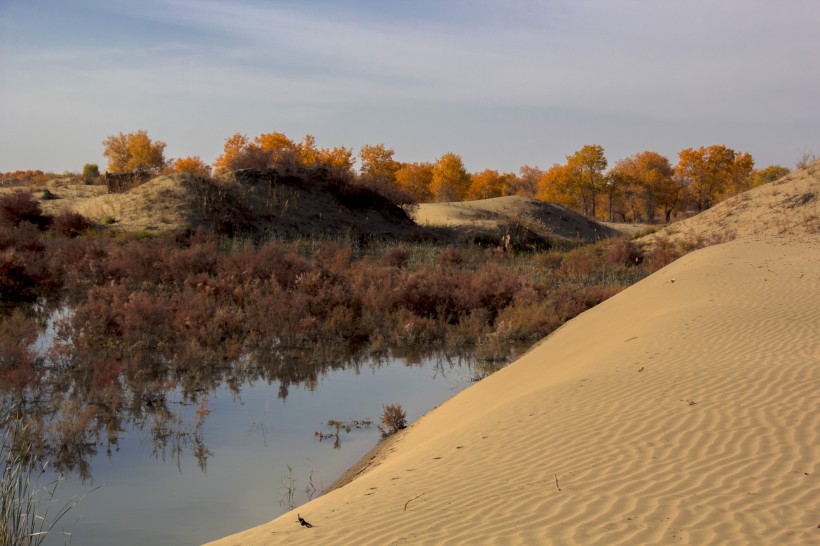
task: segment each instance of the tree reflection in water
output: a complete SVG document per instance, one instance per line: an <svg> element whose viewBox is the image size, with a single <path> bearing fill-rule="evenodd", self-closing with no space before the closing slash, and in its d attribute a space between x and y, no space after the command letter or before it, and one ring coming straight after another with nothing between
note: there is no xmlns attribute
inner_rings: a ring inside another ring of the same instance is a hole
<svg viewBox="0 0 820 546"><path fill-rule="evenodd" d="M194 456L201 471L205 472L212 453L206 445L203 429L209 413L208 396L224 385L238 398L244 385L260 381L278 385L278 397L285 400L292 385L314 390L323 374L338 369L354 369L357 373L364 364L373 365L373 355L344 343L317 344L312 347L277 348L270 344L232 358L233 348L201 347L184 340L174 345L171 340L144 335L138 343L122 344L119 340L101 338L88 323L79 323L77 311L34 309L29 312L17 308L0 323L0 393L3 409L15 407L12 416L28 423L27 430L40 448L38 456L47 458L58 471L76 473L83 481L92 479L91 460L102 452L110 458L119 450L119 438L128 428L147 432L153 445L153 456L164 461L172 461L179 467L186 449ZM42 317L60 317L50 322ZM42 343L34 343L39 334Z"/></svg>

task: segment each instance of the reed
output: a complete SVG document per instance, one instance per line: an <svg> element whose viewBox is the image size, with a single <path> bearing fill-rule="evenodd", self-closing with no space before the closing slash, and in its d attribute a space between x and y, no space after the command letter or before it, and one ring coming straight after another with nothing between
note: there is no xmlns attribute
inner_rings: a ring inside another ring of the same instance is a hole
<svg viewBox="0 0 820 546"><path fill-rule="evenodd" d="M71 535L58 525L80 499L73 497L63 504L56 498L57 488L63 477L49 478L48 473L48 462L42 462L36 458L36 443L20 416L11 408L2 416L3 430L0 448L0 464L2 464L2 481L0 485L0 546L22 546L41 545L49 534L60 534L68 541Z"/></svg>

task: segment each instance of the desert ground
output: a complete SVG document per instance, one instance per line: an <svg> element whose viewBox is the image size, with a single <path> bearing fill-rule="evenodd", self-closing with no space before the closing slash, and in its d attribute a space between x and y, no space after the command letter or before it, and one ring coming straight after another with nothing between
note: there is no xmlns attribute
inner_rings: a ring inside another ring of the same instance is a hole
<svg viewBox="0 0 820 546"><path fill-rule="evenodd" d="M280 544L373 545L424 544L557 544L600 545L669 544L747 544L802 545L820 542L820 338L820 231L817 226L820 163L667 230L716 241L734 240L695 251L564 325L511 365L453 397L369 454L338 488L270 522L211 543L219 546ZM313 525L310 529L299 524L297 514Z"/></svg>

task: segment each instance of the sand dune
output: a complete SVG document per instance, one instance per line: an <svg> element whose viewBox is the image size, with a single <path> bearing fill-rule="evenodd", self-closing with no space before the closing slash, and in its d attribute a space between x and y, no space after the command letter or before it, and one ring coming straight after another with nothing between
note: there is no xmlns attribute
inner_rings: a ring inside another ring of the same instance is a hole
<svg viewBox="0 0 820 546"><path fill-rule="evenodd" d="M220 545L304 544L581 544L585 545L684 544L811 544L820 538L820 335L820 236L739 240L694 252L566 324L514 364L464 391L411 426L358 479L297 509L315 528L301 528L294 511L264 525L215 542Z"/></svg>
<svg viewBox="0 0 820 546"><path fill-rule="evenodd" d="M444 226L476 233L483 231L491 233L504 228L511 223L518 223L540 235L573 240L592 242L619 235L616 230L562 206L520 196L508 196L474 201L442 203L421 203L413 216L414 220L421 225L434 226Z"/></svg>
<svg viewBox="0 0 820 546"><path fill-rule="evenodd" d="M698 238L706 240L725 240L732 237L742 237L756 235L815 234L820 233L820 162L816 162L807 168L796 171L778 180L734 196L691 218L673 224L644 239L653 240L660 237L672 240L690 240Z"/></svg>

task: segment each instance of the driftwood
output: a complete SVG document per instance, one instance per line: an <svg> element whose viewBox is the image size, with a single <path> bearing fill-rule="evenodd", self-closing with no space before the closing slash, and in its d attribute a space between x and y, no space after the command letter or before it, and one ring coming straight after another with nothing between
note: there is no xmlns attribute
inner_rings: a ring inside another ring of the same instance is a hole
<svg viewBox="0 0 820 546"><path fill-rule="evenodd" d="M425 493L423 492L410 499L405 503L404 507L404 511L408 510L407 509L408 504L412 501L420 497Z"/></svg>

